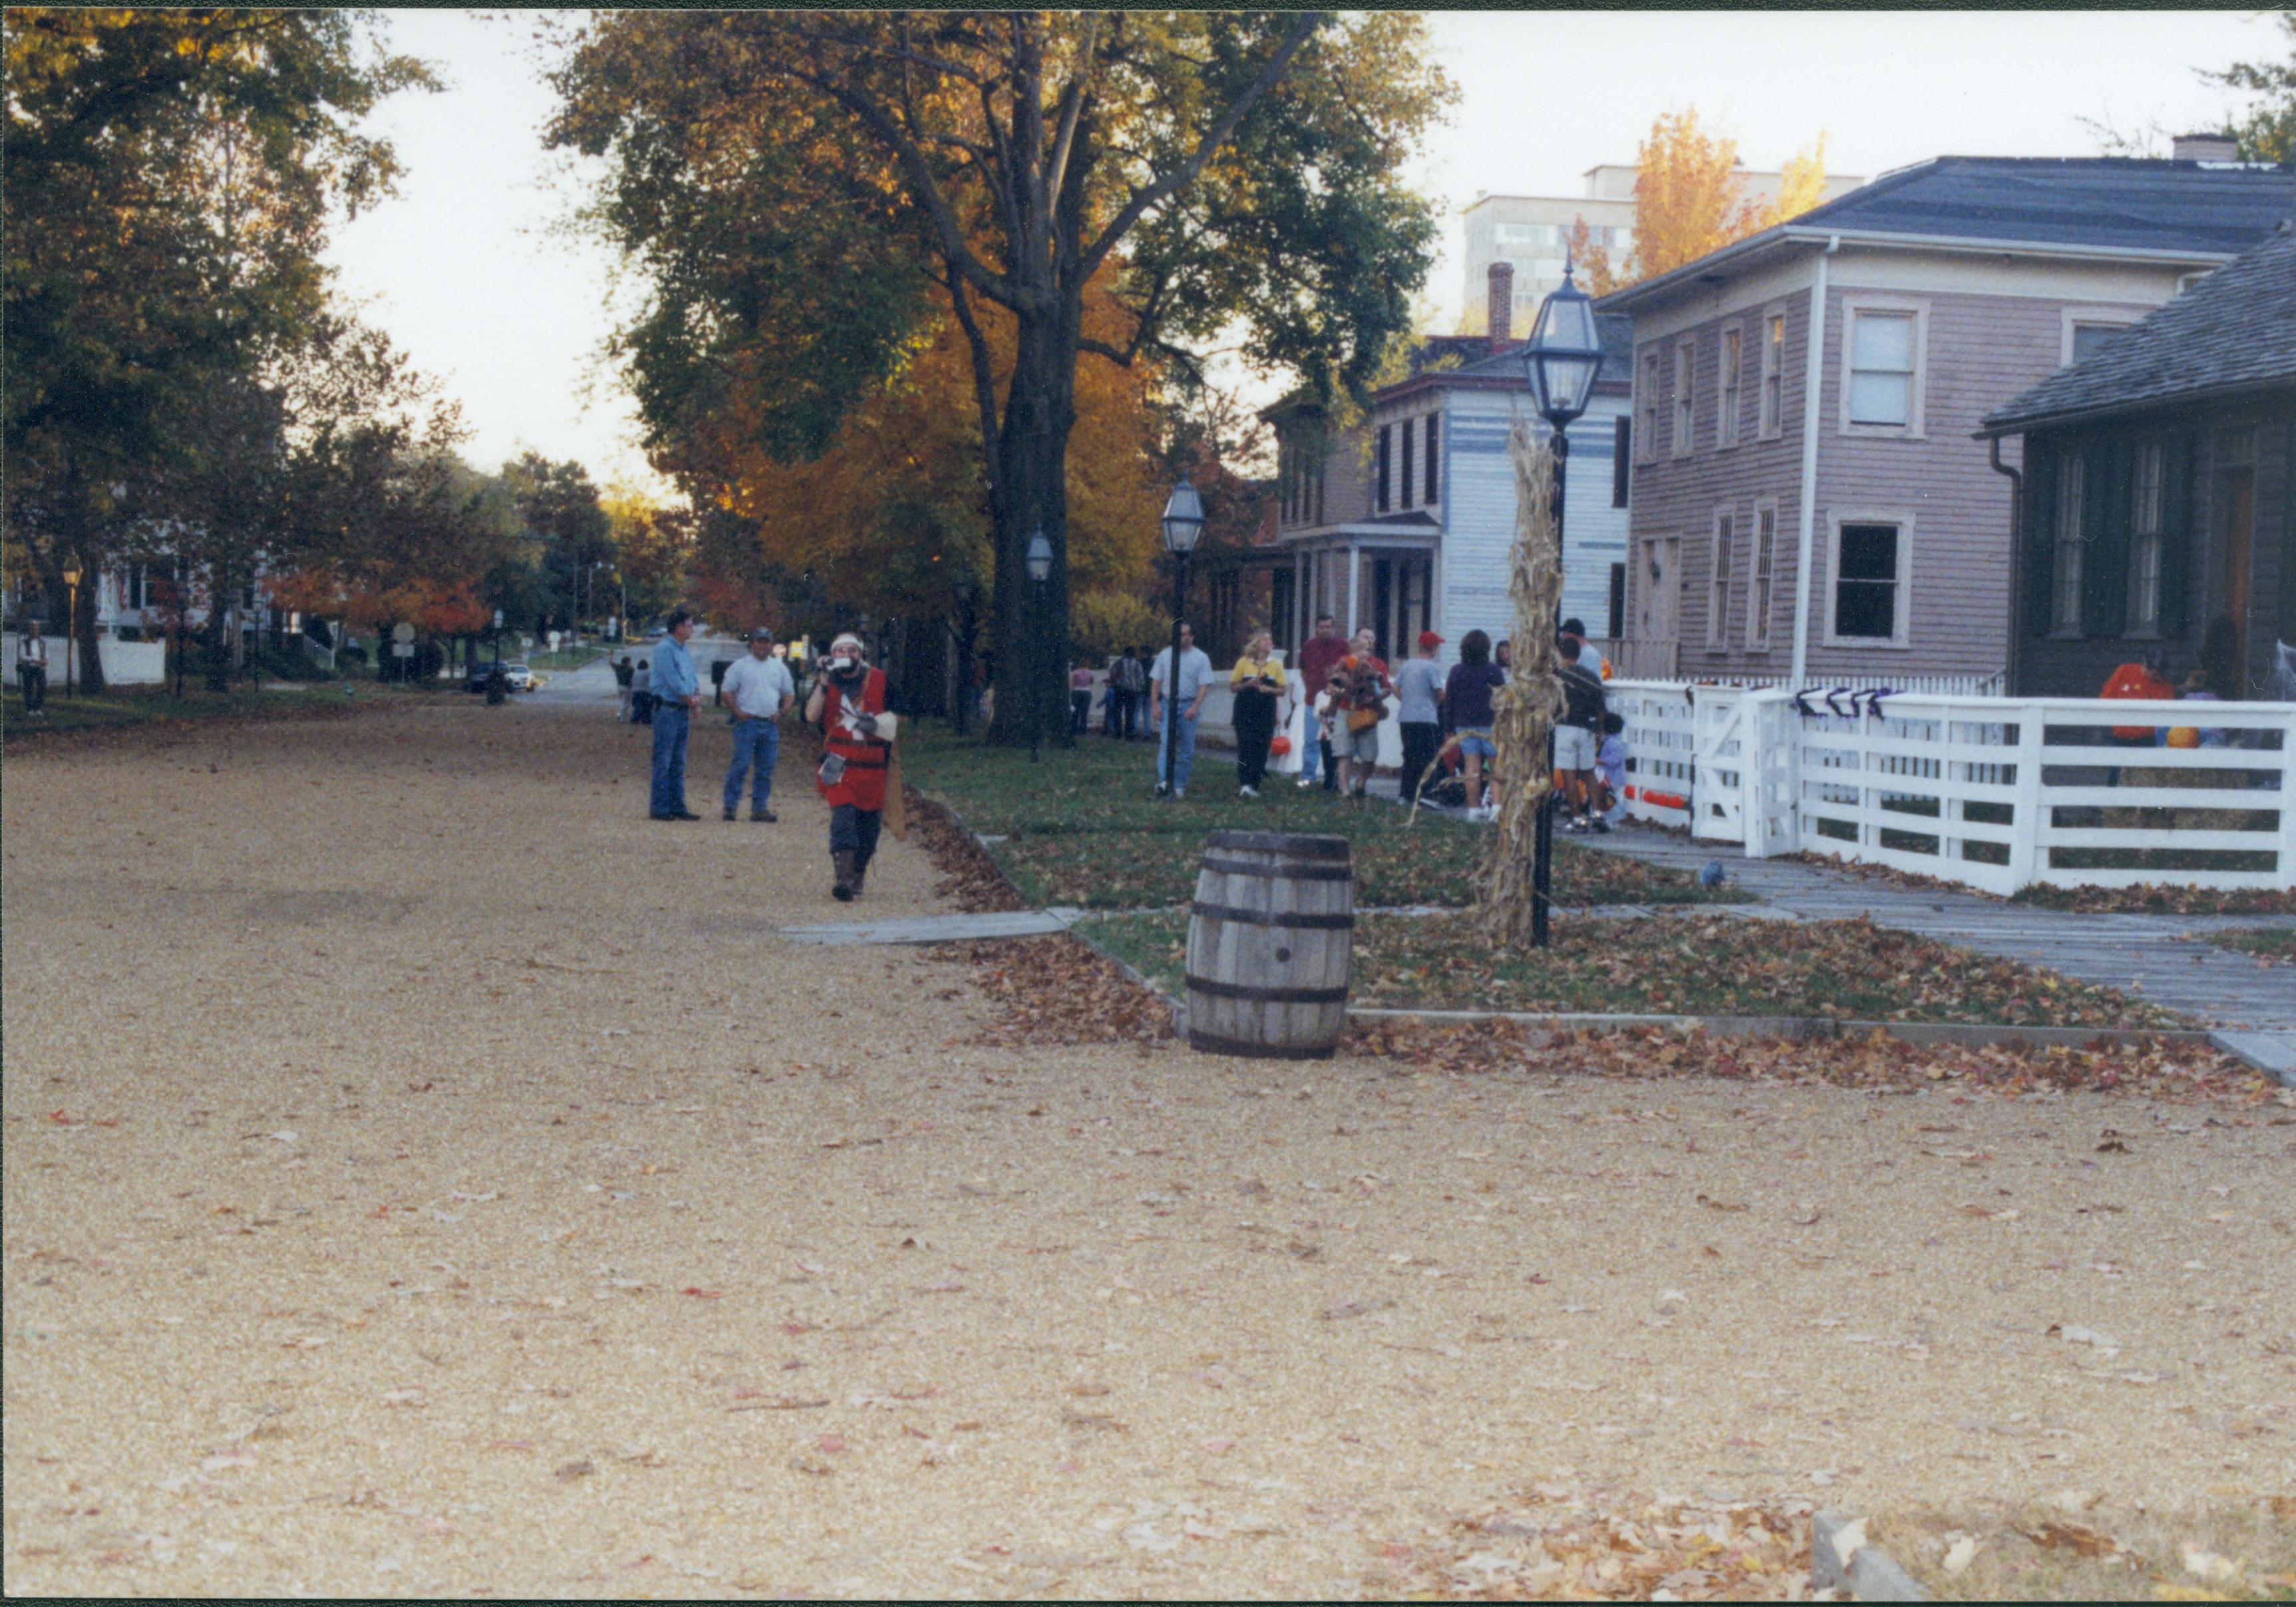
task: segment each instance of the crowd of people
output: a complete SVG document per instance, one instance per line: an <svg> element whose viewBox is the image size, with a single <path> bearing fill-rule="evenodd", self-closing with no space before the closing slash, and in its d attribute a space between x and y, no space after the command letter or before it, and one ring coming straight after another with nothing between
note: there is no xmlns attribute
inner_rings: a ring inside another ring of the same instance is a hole
<svg viewBox="0 0 2296 1607"><path fill-rule="evenodd" d="M1259 798L1273 764L1292 755L1292 716L1303 713L1297 784L1362 799L1378 766L1381 728L1392 714L1402 735L1401 796L1432 799L1454 781L1469 818L1490 819L1497 813L1487 767L1496 756L1494 697L1509 676L1510 644L1472 629L1459 643L1458 661L1444 671L1436 656L1447 640L1432 629L1419 634L1409 659L1396 668L1379 656L1371 629L1341 638L1332 616L1324 615L1290 667L1265 628L1254 630L1226 679L1231 696L1239 798ZM1155 791L1185 796L1193 774L1198 724L1219 674L1183 623L1177 676L1168 647L1146 662L1129 646L1110 659L1103 682L1103 734L1113 740L1151 737L1157 745ZM1566 829L1605 832L1623 816L1627 753L1623 719L1609 711L1603 686L1609 665L1588 662L1583 622L1572 618L1558 632L1565 706L1556 729L1556 785L1562 798ZM1088 728L1095 676L1087 666L1072 665L1070 731L1081 736ZM1177 703L1177 719L1167 719L1166 698Z"/></svg>
<svg viewBox="0 0 2296 1607"><path fill-rule="evenodd" d="M1240 799L1259 799L1276 762L1291 757L1292 716L1301 714L1297 784L1362 799L1380 763L1380 731L1391 715L1403 735L1401 794L1406 799L1433 797L1450 783L1470 818L1490 819L1497 811L1488 767L1496 755L1494 697L1508 679L1508 644L1469 630L1447 672L1437 660L1446 638L1423 630L1399 668L1380 657L1370 629L1342 639L1327 614L1290 666L1268 630L1255 629L1227 675ZM861 897L893 792L895 727L884 671L869 664L861 637L842 632L814 663L809 692L800 691L807 659L763 627L748 633L742 656L716 659L708 670L714 704L726 711L733 747L721 790L722 819L735 822L746 790L751 822L778 822L771 803L783 718L802 701L805 720L823 733L824 750L815 785L831 810L832 895L842 902ZM1185 624L1179 626L1177 665L1168 646L1146 661L1130 647L1111 658L1103 681L1084 665L1070 667L1070 731L1087 732L1096 684L1103 685L1103 735L1122 742L1153 736L1156 792L1185 797L1193 775L1198 729L1206 701L1222 678ZM621 719L651 727L650 818L659 822L699 821L686 801L686 754L702 681L688 645L697 625L688 610L676 610L650 649L623 652L613 663ZM1582 624L1571 619L1557 637L1565 702L1555 736L1556 783L1567 829L1604 831L1622 814L1626 756L1622 721L1605 708L1604 666L1587 664Z"/></svg>

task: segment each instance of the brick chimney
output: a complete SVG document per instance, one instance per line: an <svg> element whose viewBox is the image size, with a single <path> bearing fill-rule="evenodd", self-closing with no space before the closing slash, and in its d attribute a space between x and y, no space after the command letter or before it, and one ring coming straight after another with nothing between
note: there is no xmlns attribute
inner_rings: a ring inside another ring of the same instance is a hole
<svg viewBox="0 0 2296 1607"><path fill-rule="evenodd" d="M2232 162L2238 160L2237 137L2228 133L2208 132L2181 135L2172 137L2171 159L2181 161Z"/></svg>
<svg viewBox="0 0 2296 1607"><path fill-rule="evenodd" d="M1502 260L1492 263L1488 270L1487 327L1489 350L1494 355L1505 351L1513 343L1512 319L1513 269L1511 263Z"/></svg>

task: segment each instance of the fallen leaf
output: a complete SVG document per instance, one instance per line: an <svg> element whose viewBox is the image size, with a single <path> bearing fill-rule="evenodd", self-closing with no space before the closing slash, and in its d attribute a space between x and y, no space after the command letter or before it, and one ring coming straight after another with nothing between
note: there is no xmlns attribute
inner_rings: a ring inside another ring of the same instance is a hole
<svg viewBox="0 0 2296 1607"><path fill-rule="evenodd" d="M707 1300L714 1300L722 1299L723 1291L709 1290L694 1286L688 1286L680 1291L683 1295Z"/></svg>
<svg viewBox="0 0 2296 1607"><path fill-rule="evenodd" d="M562 1464L555 1470L554 1475L558 1480L568 1482L594 1474L595 1471L594 1464L587 1460L583 1460Z"/></svg>
<svg viewBox="0 0 2296 1607"><path fill-rule="evenodd" d="M1958 1577L1968 1570L1977 1554L1978 1542L1973 1537L1964 1537L1953 1544L1947 1552L1942 1562L1943 1570L1950 1577Z"/></svg>

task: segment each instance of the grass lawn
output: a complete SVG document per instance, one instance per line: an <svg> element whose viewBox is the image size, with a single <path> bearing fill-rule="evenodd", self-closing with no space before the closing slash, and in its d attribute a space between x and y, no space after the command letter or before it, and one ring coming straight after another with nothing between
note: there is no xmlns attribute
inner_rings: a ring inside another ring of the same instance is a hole
<svg viewBox="0 0 2296 1607"><path fill-rule="evenodd" d="M1174 801L1153 798L1153 748L1089 739L1070 750L1047 749L1034 766L1025 751L988 748L921 721L903 733L902 767L908 783L950 806L972 831L1003 840L989 849L1029 903L1112 909L1170 906L1191 900L1206 835L1222 828L1346 836L1352 841L1357 906L1464 905L1489 830L1423 810L1414 823L1406 811L1384 799L1349 800L1275 776L1259 800L1236 798L1231 766L1200 755L1190 797ZM1745 902L1747 895L1734 890L1703 890L1681 872L1602 854L1563 840L1556 844L1555 895L1558 904Z"/></svg>
<svg viewBox="0 0 2296 1607"><path fill-rule="evenodd" d="M2204 934L2206 940L2217 946L2249 954L2261 960L2296 965L2296 928L2283 927L2224 931Z"/></svg>
<svg viewBox="0 0 2296 1607"><path fill-rule="evenodd" d="M187 685L183 698L176 698L169 688L144 686L111 690L93 696L81 692L66 700L52 683L42 717L31 720L24 715L21 700L12 691L0 704L0 729L12 740L40 732L83 731L129 726L160 721L284 715L348 707L371 692L351 693L340 683L320 683L291 690L252 689L238 685L220 694L195 683Z"/></svg>
<svg viewBox="0 0 2296 1607"><path fill-rule="evenodd" d="M1554 944L1544 955L1494 954L1467 916L1365 915L1356 928L1352 1004L1374 1007L1568 1013L1816 1016L1841 1019L2061 1026L2169 1027L2182 1024L2173 1013L2022 964L1982 956L1865 922L1784 922L1693 914L1645 918L1556 920ZM1186 914L1160 910L1093 921L1078 930L1177 994L1183 989Z"/></svg>

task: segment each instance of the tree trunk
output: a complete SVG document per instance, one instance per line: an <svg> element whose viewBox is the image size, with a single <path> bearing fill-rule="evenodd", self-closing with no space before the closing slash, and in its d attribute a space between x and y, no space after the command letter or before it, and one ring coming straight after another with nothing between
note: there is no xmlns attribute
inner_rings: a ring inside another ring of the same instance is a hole
<svg viewBox="0 0 2296 1607"><path fill-rule="evenodd" d="M221 694L229 691L229 662L225 637L225 623L227 576L222 565L211 567L208 612L202 631L204 652L204 677L209 690Z"/></svg>
<svg viewBox="0 0 2296 1607"><path fill-rule="evenodd" d="M76 669L78 687L91 693L101 693L108 688L102 664L97 627L97 588L102 571L93 563L85 563L75 610L70 627L70 636L78 645Z"/></svg>

